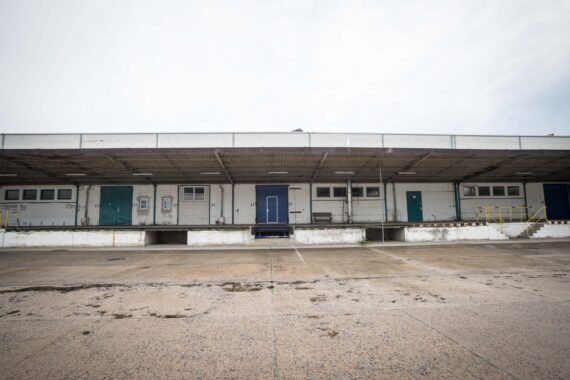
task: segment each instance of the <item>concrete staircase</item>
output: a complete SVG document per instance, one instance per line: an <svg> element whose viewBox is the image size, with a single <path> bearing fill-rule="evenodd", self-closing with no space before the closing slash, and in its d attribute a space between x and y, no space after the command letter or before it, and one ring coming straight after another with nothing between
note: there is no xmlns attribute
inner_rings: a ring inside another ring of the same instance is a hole
<svg viewBox="0 0 570 380"><path fill-rule="evenodd" d="M517 237L521 238L525 238L528 239L534 236L534 234L540 230L544 225L544 223L542 222L536 222L538 223L533 223L523 230L523 232Z"/></svg>

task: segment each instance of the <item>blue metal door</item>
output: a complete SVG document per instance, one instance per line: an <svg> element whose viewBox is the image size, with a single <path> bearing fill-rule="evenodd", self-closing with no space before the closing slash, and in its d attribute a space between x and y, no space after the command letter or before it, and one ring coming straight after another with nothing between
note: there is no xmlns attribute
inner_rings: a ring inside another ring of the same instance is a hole
<svg viewBox="0 0 570 380"><path fill-rule="evenodd" d="M271 224L275 224L278 223L278 197L276 196L267 196L266 198L267 216L267 223Z"/></svg>
<svg viewBox="0 0 570 380"><path fill-rule="evenodd" d="M288 185L256 185L256 224L288 224Z"/></svg>
<svg viewBox="0 0 570 380"><path fill-rule="evenodd" d="M547 215L549 219L570 219L570 186L565 184L544 184L544 192Z"/></svg>

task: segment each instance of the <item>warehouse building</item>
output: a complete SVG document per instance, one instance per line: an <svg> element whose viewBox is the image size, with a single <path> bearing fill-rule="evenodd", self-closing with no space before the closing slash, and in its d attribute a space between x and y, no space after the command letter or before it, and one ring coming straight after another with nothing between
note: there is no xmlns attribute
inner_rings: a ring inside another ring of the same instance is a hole
<svg viewBox="0 0 570 380"><path fill-rule="evenodd" d="M550 136L482 136L314 133L292 132L285 133L93 134L2 135L0 158L0 208L3 226L10 230L73 230L92 231L111 228L125 230L148 231L148 236L187 236L188 231L203 234L203 239L222 239L230 241L241 231L255 238L274 236L289 237L293 235L316 236L324 229L341 228L345 233L352 228L396 227L451 222L525 222L532 218L554 220L570 220L570 137Z"/></svg>

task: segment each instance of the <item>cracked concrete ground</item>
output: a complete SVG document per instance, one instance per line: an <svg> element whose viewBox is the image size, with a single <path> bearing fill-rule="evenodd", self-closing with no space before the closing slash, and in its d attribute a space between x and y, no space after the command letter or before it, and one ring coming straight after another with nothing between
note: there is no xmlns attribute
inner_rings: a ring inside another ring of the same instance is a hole
<svg viewBox="0 0 570 380"><path fill-rule="evenodd" d="M503 244L338 248L304 248L208 251L158 250L88 250L0 251L0 379L90 378L248 378L570 378L570 251L568 242L523 242Z"/></svg>

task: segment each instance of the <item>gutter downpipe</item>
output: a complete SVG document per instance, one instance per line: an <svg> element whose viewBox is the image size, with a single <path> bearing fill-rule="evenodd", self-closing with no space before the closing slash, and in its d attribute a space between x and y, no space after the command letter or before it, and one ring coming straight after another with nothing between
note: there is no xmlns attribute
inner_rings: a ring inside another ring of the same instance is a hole
<svg viewBox="0 0 570 380"><path fill-rule="evenodd" d="M79 195L79 184L76 184L76 193L75 210L75 226L79 225L78 224L78 213Z"/></svg>
<svg viewBox="0 0 570 380"><path fill-rule="evenodd" d="M385 236L384 223L385 222L383 218L381 218L381 224L382 238L382 242L386 241L385 240ZM384 182L383 184L382 168L380 164L379 169L379 177L381 186L383 187Z"/></svg>
<svg viewBox="0 0 570 380"><path fill-rule="evenodd" d="M351 180L347 180L347 198L348 218L348 224L352 224L353 217L352 212L352 182Z"/></svg>
<svg viewBox="0 0 570 380"><path fill-rule="evenodd" d="M462 218L461 204L459 188L459 183L455 181L454 186L455 199L456 209L456 220L461 222Z"/></svg>
<svg viewBox="0 0 570 380"><path fill-rule="evenodd" d="M524 198L525 212L526 218L528 221L529 217L528 209L527 194L526 187L527 183L525 182L523 182L523 190Z"/></svg>
<svg viewBox="0 0 570 380"><path fill-rule="evenodd" d="M153 225L156 225L156 216L157 200L157 196L156 198L157 192L157 184L155 183L154 182L153 197L154 204L153 209Z"/></svg>
<svg viewBox="0 0 570 380"><path fill-rule="evenodd" d="M312 213L313 215L313 209L312 190L313 184L314 183L310 182L309 187L309 202L310 220L310 224L313 224L313 218Z"/></svg>
<svg viewBox="0 0 570 380"><path fill-rule="evenodd" d="M235 205L234 207L235 197L235 193L234 188L235 186L233 182L232 183L232 211L231 222L232 226L234 223Z"/></svg>
<svg viewBox="0 0 570 380"><path fill-rule="evenodd" d="M223 185L219 185L219 186L221 193L220 216L220 220L223 220L224 216L224 190ZM225 220L224 223L225 225Z"/></svg>
<svg viewBox="0 0 570 380"><path fill-rule="evenodd" d="M388 216L387 201L387 197L386 193L387 187L387 183L383 183L383 189L384 203L385 219L386 223L388 220Z"/></svg>
<svg viewBox="0 0 570 380"><path fill-rule="evenodd" d="M393 195L394 209L394 213L393 211L394 218L394 222L397 222L398 220L397 208L396 191L395 184L393 181L392 184Z"/></svg>

